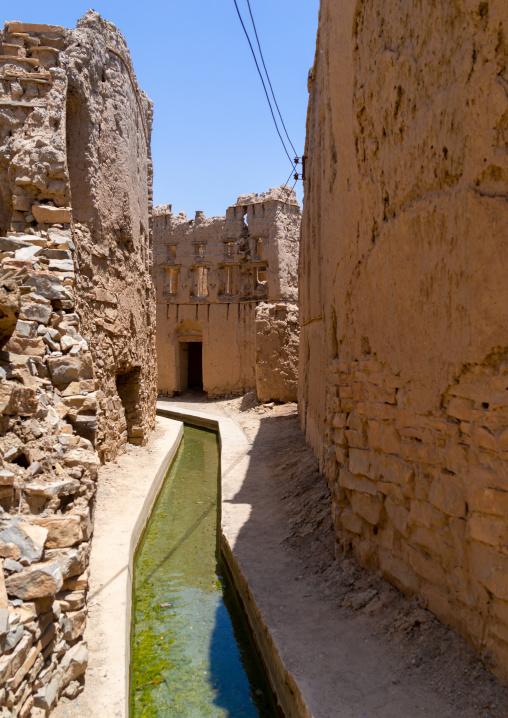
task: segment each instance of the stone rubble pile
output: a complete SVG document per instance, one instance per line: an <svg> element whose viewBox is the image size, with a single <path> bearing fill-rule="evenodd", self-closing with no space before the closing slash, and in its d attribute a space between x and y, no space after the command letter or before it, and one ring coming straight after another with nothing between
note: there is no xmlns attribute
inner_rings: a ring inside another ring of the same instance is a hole
<svg viewBox="0 0 508 718"><path fill-rule="evenodd" d="M73 244L69 228L55 227L44 231L0 237L1 286L10 285L12 290L0 293L1 311L16 324L3 332L4 341L0 355L0 597L0 716L45 717L61 695L74 698L81 691L88 651L83 639L86 617L87 568L92 527L91 504L96 489L99 461L94 448L98 408L92 361L87 341L80 333L80 319L75 309Z"/></svg>

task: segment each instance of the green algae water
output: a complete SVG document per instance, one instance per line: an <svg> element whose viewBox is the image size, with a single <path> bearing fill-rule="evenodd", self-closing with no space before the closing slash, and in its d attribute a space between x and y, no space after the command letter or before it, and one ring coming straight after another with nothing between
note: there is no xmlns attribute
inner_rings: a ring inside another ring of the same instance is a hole
<svg viewBox="0 0 508 718"><path fill-rule="evenodd" d="M218 447L216 433L186 426L182 443L170 469L135 558L131 658L131 718L233 718L276 717L277 713L268 684L251 641L249 632L229 579L218 559Z"/></svg>

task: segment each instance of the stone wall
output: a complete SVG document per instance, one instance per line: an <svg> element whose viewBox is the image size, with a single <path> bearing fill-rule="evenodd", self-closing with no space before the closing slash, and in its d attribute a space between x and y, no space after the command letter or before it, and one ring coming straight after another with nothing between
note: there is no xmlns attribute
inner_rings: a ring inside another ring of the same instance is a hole
<svg viewBox="0 0 508 718"><path fill-rule="evenodd" d="M0 82L0 510L0 716L45 717L61 695L73 697L81 692L88 653L83 638L86 617L87 565L93 526L93 503L100 459L114 457L129 442L143 443L155 420L154 295L150 279L151 162L149 144L152 106L137 86L125 42L114 26L89 11L75 29L10 22L1 34Z"/></svg>
<svg viewBox="0 0 508 718"><path fill-rule="evenodd" d="M503 1L399 5L391 0L333 2L322 0L315 65L309 74L308 154L300 264L300 409L307 437L319 456L332 491L338 550L353 551L367 568L378 569L404 591L422 596L430 609L468 638L496 674L508 680L508 526L507 522L508 398L508 285L506 278L508 163L507 41L508 9Z"/></svg>
<svg viewBox="0 0 508 718"><path fill-rule="evenodd" d="M125 41L112 24L99 19L96 13L87 13L72 33L68 46L67 144L73 223L79 269L77 276L78 308L81 312L84 333L91 338L90 345L100 391L97 442L101 458L111 460L126 442L144 444L155 422L156 382L155 335L155 290L151 280L152 244L151 216L152 206L152 168L150 142L152 104L138 86Z"/></svg>
<svg viewBox="0 0 508 718"><path fill-rule="evenodd" d="M256 347L256 360L255 364L257 397L260 402L276 401L285 402L296 401L298 384L298 361L299 339L298 306L291 304L276 304L260 303L256 309L256 333L255 337Z"/></svg>
<svg viewBox="0 0 508 718"><path fill-rule="evenodd" d="M184 213L173 215L170 204L155 208L154 229L154 276L157 289L157 343L159 392L170 395L187 390L189 383L189 362L197 344L202 352L202 387L210 396L239 395L257 388L264 400L296 400L296 382L298 331L296 300L297 296L297 265L300 222L300 211L293 191L284 186L261 195L253 194L240 196L235 204L228 208L225 216L207 218L199 211L193 220L188 220ZM268 382L261 364L266 363L265 349L270 352L272 380ZM285 321L286 312L291 313L291 320ZM275 325L266 326L273 318ZM282 354L276 350L285 347Z"/></svg>

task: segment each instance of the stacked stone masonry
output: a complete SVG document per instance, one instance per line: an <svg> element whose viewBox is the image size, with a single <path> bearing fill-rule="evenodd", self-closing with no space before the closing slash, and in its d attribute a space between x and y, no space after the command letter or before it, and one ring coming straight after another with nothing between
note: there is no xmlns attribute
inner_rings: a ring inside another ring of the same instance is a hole
<svg viewBox="0 0 508 718"><path fill-rule="evenodd" d="M90 10L74 29L9 22L1 34L0 77L0 678L0 716L46 717L61 696L74 697L82 690L88 654L83 635L86 620L87 566L93 527L93 510L99 464L123 450L127 442L144 444L155 421L156 380L154 324L155 296L150 277L151 207L152 172L150 154L151 103L137 85L125 41L115 27Z"/></svg>
<svg viewBox="0 0 508 718"><path fill-rule="evenodd" d="M202 387L210 397L238 395L254 389L261 401L288 401L296 399L298 350L297 265L301 214L294 192L286 185L263 194L241 195L235 204L228 208L225 216L206 218L202 212L197 212L194 220L187 220L185 213L174 215L169 204L156 207L154 213L154 277L157 290L157 341L159 392L170 395L184 391L194 383Z"/></svg>
<svg viewBox="0 0 508 718"><path fill-rule="evenodd" d="M437 3L424 9L417 2L402 7L391 0L333 2L322 0L315 65L309 74L308 157L300 261L300 409L307 436L319 457L331 488L338 551L353 552L368 569L379 570L405 592L421 596L432 611L466 637L496 674L508 681L508 284L506 280L508 197L508 7L505 1Z"/></svg>

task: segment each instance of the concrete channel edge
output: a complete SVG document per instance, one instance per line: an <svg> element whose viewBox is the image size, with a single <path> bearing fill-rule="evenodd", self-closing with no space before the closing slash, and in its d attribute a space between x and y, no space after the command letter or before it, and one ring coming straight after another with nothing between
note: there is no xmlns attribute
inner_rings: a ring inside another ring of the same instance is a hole
<svg viewBox="0 0 508 718"><path fill-rule="evenodd" d="M131 650L132 612L133 573L135 553L141 541L148 522L163 485L164 480L180 446L183 436L183 423L181 423L177 436L164 457L150 486L131 534L130 540L127 585L126 613L125 662L126 669L125 716L130 716L130 672Z"/></svg>
<svg viewBox="0 0 508 718"><path fill-rule="evenodd" d="M221 555L233 583L253 638L257 650L265 669L272 689L285 718L312 718L312 714L308 707L297 681L285 665L274 638L262 615L250 590L248 581L235 554L234 547L234 536L228 536L228 529L223 520L225 484L236 481L241 483L241 459L245 457L251 444L237 423L230 418L174 407L161 406L162 402L158 402L157 414L164 417L217 431L219 440L221 483L221 522L220 541Z"/></svg>

